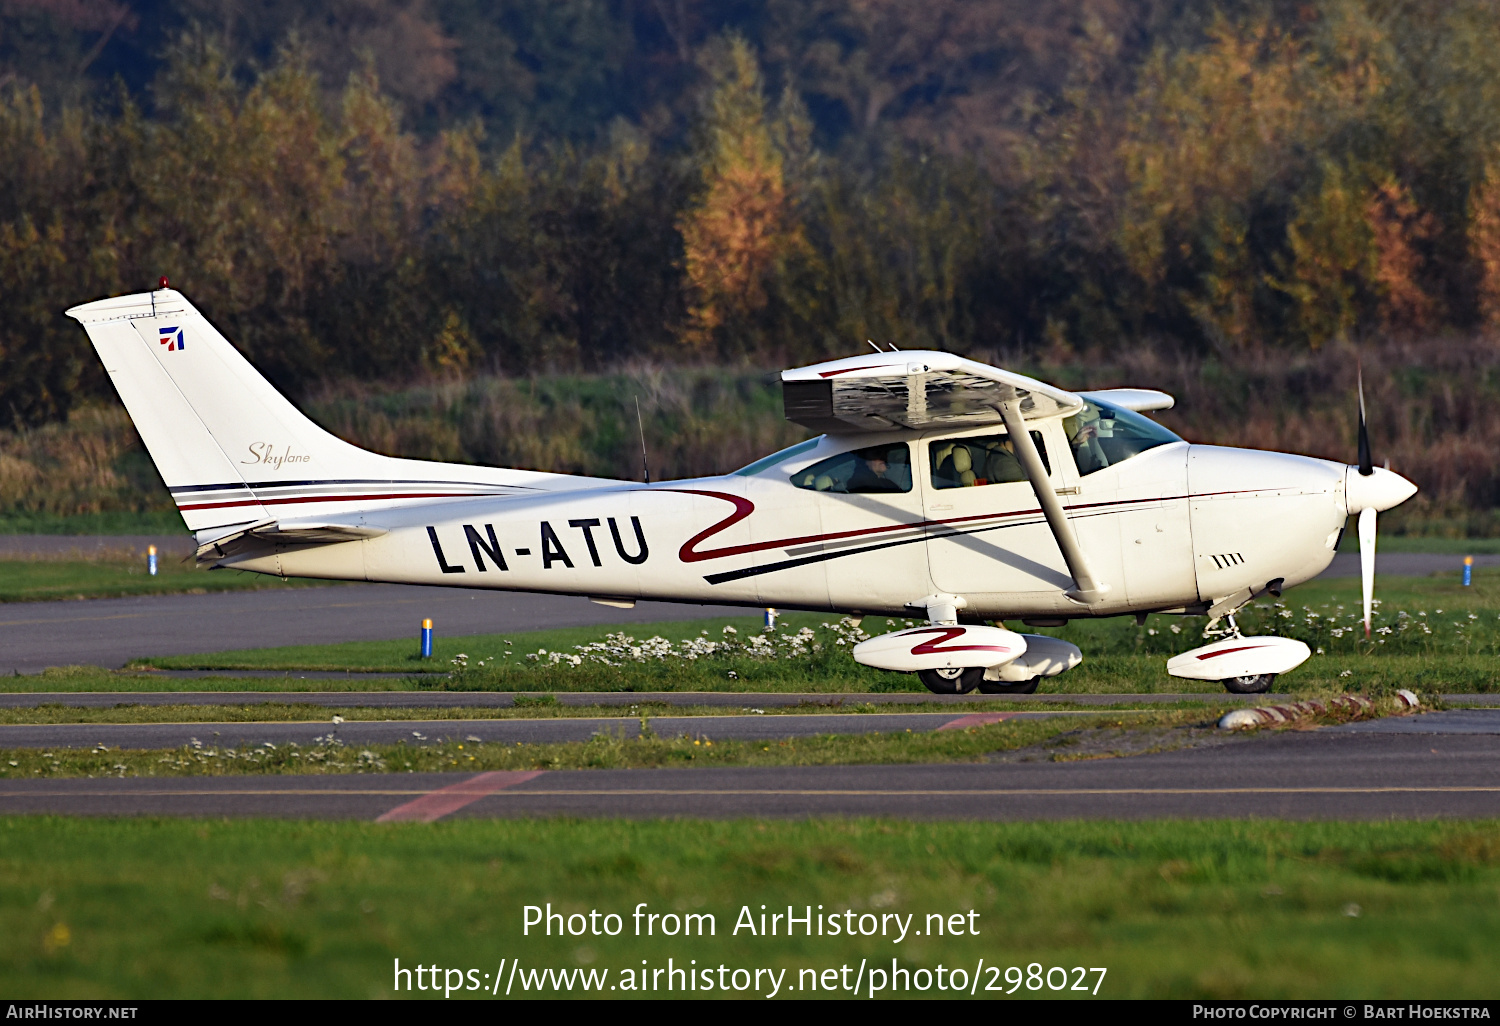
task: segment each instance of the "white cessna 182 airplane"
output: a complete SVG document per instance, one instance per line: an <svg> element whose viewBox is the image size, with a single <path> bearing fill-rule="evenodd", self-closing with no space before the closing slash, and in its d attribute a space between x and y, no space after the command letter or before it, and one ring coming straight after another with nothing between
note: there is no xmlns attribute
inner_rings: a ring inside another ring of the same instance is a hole
<svg viewBox="0 0 1500 1026"><path fill-rule="evenodd" d="M1348 516L1358 515L1367 631L1373 585L1375 516L1416 492L1409 480L1371 465L1361 402L1359 466L1294 455L1191 444L1140 414L1174 404L1164 392L1129 389L1076 393L940 351L882 351L783 372L786 416L820 434L724 476L651 484L394 458L365 451L320 429L276 391L165 278L157 291L99 300L68 311L86 330L198 546L199 563L275 575L571 594L624 606L645 599L918 617L927 624L875 637L853 649L860 663L917 674L936 693L1026 693L1082 660L1077 647L1050 636L1015 633L987 620L1055 627L1075 618L1158 612L1208 616L1228 623L1219 640L1169 660L1168 672L1256 693L1309 657L1307 646L1290 638L1240 636L1232 614L1253 598L1307 581L1329 565Z"/></svg>

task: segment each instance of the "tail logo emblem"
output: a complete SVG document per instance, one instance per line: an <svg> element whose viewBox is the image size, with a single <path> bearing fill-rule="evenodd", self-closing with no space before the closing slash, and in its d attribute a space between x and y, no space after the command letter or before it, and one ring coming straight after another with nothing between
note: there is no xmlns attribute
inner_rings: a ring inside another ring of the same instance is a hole
<svg viewBox="0 0 1500 1026"><path fill-rule="evenodd" d="M159 340L161 344L166 345L169 352L185 349L184 332L178 327L161 327L159 331Z"/></svg>

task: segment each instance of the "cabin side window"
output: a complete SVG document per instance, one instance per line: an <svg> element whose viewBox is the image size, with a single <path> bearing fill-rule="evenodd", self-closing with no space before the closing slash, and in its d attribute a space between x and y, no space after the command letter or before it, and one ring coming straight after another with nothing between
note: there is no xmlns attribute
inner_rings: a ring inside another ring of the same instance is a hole
<svg viewBox="0 0 1500 1026"><path fill-rule="evenodd" d="M845 494L909 492L912 486L910 451L907 443L895 443L868 447L835 455L793 474L791 483L799 488Z"/></svg>
<svg viewBox="0 0 1500 1026"><path fill-rule="evenodd" d="M936 440L929 444L932 485L937 489L981 486L1026 481L1027 476L1012 448L1008 433L986 436ZM1051 471L1047 452L1040 432L1029 432L1049 476Z"/></svg>

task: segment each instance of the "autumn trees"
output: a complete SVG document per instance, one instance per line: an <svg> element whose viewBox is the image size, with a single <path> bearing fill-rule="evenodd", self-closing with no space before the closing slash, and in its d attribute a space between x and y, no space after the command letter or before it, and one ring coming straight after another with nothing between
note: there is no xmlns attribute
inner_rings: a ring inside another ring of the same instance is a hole
<svg viewBox="0 0 1500 1026"><path fill-rule="evenodd" d="M1065 353L1151 341L1218 355L1500 327L1500 23L1482 0L1428 6L1390 0L1120 3L1115 0L767 0L734 4L703 0L528 0L494 9L470 0L316 0L317 18L289 35L293 7L229 8L172 0L182 31L164 34L150 85L66 82L47 68L83 66L86 79L146 27L114 0L14 0L0 11L0 424L61 418L78 395L108 393L83 337L59 312L76 302L173 278L281 385L296 392L327 378L597 369L632 360L774 364L853 352L868 338L904 346Z"/></svg>

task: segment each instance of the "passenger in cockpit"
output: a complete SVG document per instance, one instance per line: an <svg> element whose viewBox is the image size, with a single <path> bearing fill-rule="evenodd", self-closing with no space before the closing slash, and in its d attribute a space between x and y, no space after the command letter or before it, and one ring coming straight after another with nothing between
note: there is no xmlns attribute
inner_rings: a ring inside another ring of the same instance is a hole
<svg viewBox="0 0 1500 1026"><path fill-rule="evenodd" d="M1026 481L1026 475L1013 451L1008 437L995 440L986 447L988 451L985 463L985 477L990 484Z"/></svg>

